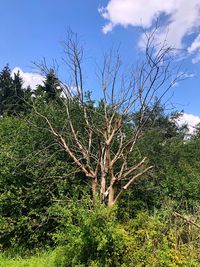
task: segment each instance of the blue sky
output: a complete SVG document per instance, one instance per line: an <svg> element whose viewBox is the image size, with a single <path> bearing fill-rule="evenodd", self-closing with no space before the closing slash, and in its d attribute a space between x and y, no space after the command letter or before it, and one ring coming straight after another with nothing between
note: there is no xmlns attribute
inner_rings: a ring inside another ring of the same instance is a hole
<svg viewBox="0 0 200 267"><path fill-rule="evenodd" d="M0 45L0 65L1 69L8 62L11 68L19 67L26 75L23 77L29 78L34 76L31 62L39 60L44 57L50 61L53 58L59 59L63 55L62 42L65 38L68 26L75 32L77 32L85 48L87 66L85 70L86 74L86 84L91 91L95 87L98 91L98 85L93 75L90 75L94 69L95 62L100 62L103 53L111 47L120 45L120 49L123 61L128 64L136 61L141 53L140 42L142 29L149 31L157 18L160 19L161 26L157 36L158 41L163 39L166 34L170 45L176 46L179 50L174 56L174 60L178 60L182 65L183 71L193 78L184 81L173 88L174 94L172 101L179 111L183 109L186 114L192 114L200 117L200 90L199 86L200 82L200 0L169 0L167 1L159 0L74 0L2 0L0 3L0 34L1 38Z"/></svg>

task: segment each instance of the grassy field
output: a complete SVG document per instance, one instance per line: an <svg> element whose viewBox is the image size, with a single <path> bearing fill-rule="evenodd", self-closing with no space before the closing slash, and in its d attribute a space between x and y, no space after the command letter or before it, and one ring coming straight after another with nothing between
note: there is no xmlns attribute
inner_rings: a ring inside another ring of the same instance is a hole
<svg viewBox="0 0 200 267"><path fill-rule="evenodd" d="M19 257L14 259L10 258L8 258L2 254L0 256L0 267L55 267L54 253L52 251L50 254L50 252L42 255L34 256L31 257L26 259L23 259Z"/></svg>

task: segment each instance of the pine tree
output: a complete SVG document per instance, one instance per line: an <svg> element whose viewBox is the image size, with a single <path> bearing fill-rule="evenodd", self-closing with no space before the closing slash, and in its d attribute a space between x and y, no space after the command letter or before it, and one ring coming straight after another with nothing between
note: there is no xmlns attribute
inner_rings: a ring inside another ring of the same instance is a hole
<svg viewBox="0 0 200 267"><path fill-rule="evenodd" d="M36 96L38 96L39 95L44 97L47 102L54 100L58 100L60 97L61 91L60 87L60 83L58 79L55 74L54 70L52 69L50 69L46 76L46 78L44 82L44 85L39 85L37 88L36 92Z"/></svg>
<svg viewBox="0 0 200 267"><path fill-rule="evenodd" d="M17 73L14 73L13 84L13 90L14 94L11 100L12 104L11 111L13 114L17 114L25 111L24 93L23 86L23 80L20 76L19 70Z"/></svg>
<svg viewBox="0 0 200 267"><path fill-rule="evenodd" d="M25 93L24 89L23 88L23 81L20 75L19 71L16 73L14 73L14 77L12 79L11 72L11 71L8 65L6 65L0 74L0 115L6 114L10 116L13 115L19 115L22 111L23 113L25 112L27 108L26 101L24 101Z"/></svg>
<svg viewBox="0 0 200 267"><path fill-rule="evenodd" d="M11 107L11 100L14 94L13 81L11 75L11 71L8 65L6 65L3 69L0 74L0 115L2 115L6 112L8 114Z"/></svg>

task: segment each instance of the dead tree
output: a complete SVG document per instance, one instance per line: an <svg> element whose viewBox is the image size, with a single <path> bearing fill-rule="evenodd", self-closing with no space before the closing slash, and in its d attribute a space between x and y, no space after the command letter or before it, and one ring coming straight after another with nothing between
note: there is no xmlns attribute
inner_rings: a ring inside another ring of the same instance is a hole
<svg viewBox="0 0 200 267"><path fill-rule="evenodd" d="M173 56L172 49L165 44L156 47L153 45L154 38L154 34L146 35L147 39L143 61L134 69L133 68L126 74L123 73L123 68L118 52L114 57L112 51L104 56L103 66L99 71L98 77L100 81L102 94L101 105L93 105L92 109L86 102L82 68L83 52L76 37L70 35L65 45L65 62L70 68L72 75L72 87L63 83L63 85L67 93L63 101L65 106L67 130L66 134L55 129L53 124L48 117L41 114L35 109L39 116L43 117L50 131L55 139L70 157L79 170L89 178L94 199L99 196L110 208L116 203L130 187L154 167L148 164L148 160L145 156L136 162L131 157L139 139L142 136L145 125L148 122L147 109L151 106L155 105L155 100L160 101L180 77L177 72L172 74L172 66ZM71 108L74 103L78 106L81 120L84 124L84 136L79 135L79 128L75 124L72 117ZM139 119L137 124L134 123L132 114L139 113Z"/></svg>

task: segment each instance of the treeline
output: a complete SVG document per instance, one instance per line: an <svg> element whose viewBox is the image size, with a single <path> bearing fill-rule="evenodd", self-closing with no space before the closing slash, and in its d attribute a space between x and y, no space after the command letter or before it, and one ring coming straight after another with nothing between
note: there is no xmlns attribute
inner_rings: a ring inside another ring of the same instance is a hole
<svg viewBox="0 0 200 267"><path fill-rule="evenodd" d="M47 74L43 85L38 85L36 89L29 86L25 88L23 85L23 79L20 75L19 71L12 74L11 76L11 70L7 64L2 70L0 74L0 115L16 116L20 116L20 114L25 114L30 111L31 107L31 101L35 98L43 97L43 100L47 102L51 100L55 100L59 97L61 92L60 85L59 81L55 74L53 69L50 69Z"/></svg>
<svg viewBox="0 0 200 267"><path fill-rule="evenodd" d="M176 122L179 113L167 114L159 99L155 98L153 104L146 106L144 111L129 112L122 116L122 108L112 111L116 104L113 100L113 106L105 102L105 97L99 101L93 100L91 94L87 92L82 97L79 86L76 95L70 95L51 68L46 75L43 85L38 85L35 90L23 87L23 81L18 72L12 78L10 68L6 65L0 73L0 211L0 242L1 250L28 254L38 249L56 248L55 266L199 266L199 236L200 170L200 131L197 127L196 134L186 138L187 126L179 127ZM105 189L102 195L102 184L96 184L96 191L92 190L93 177L90 175L92 168L97 169L97 180L104 181L95 161L102 158L109 144L102 149L104 142L100 128L104 134L106 126L104 118L108 121L112 117L111 130L116 128L115 138L108 149L113 158L117 154L122 142L134 139L134 149L127 145L128 155L124 153L112 169L105 172ZM109 192L112 185L115 196L123 194L112 208L108 208L109 200L105 192ZM124 177L110 181L110 173L114 173L117 178L123 172ZM132 176L136 177L133 184L129 187ZM84 148L88 147L89 159ZM123 126L119 125L123 119ZM139 130L139 138L136 137Z"/></svg>

